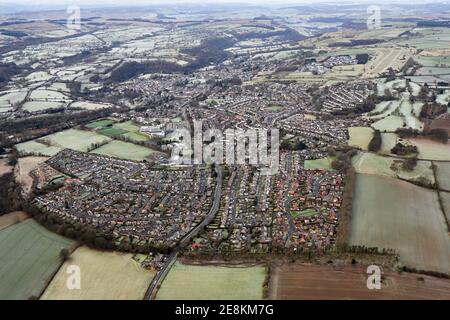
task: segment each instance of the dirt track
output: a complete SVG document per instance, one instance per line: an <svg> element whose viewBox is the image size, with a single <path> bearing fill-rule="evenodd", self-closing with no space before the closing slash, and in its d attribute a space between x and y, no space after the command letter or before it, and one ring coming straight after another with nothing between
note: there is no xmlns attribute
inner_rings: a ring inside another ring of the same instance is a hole
<svg viewBox="0 0 450 320"><path fill-rule="evenodd" d="M365 267L348 265L335 267L330 265L320 266L296 263L297 264L284 264L273 269L270 284L269 299L450 299L450 280L409 273L382 272L382 288L378 290L368 290L366 284L368 275Z"/></svg>

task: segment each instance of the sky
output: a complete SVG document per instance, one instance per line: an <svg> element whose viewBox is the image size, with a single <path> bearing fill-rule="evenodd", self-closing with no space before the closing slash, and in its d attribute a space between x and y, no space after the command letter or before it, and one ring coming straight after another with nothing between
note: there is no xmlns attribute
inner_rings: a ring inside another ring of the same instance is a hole
<svg viewBox="0 0 450 320"><path fill-rule="evenodd" d="M165 4L173 4L202 3L246 3L267 5L268 4L299 4L324 2L335 3L344 3L348 2L359 3L366 3L371 2L375 4L400 2L409 3L416 1L421 4L428 2L447 2L440 0L431 1L429 0L422 1L416 0L125 0L127 1L119 0L0 0L0 5L13 5L15 4L24 6L29 5L35 7L39 5L64 5L73 4L84 5L107 6L112 5L116 6L130 5Z"/></svg>

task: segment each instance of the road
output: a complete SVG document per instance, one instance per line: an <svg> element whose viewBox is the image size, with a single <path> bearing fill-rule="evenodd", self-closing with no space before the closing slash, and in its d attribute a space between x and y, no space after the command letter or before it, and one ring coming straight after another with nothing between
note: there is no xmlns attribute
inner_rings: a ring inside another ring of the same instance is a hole
<svg viewBox="0 0 450 320"><path fill-rule="evenodd" d="M156 293L157 289L160 284L165 277L170 268L175 261L178 255L178 251L176 248L170 255L167 261L161 269L155 276L151 284L147 290L144 296L144 300L151 300Z"/></svg>
<svg viewBox="0 0 450 320"><path fill-rule="evenodd" d="M153 298L156 294L157 289L175 261L179 253L185 246L189 244L193 237L194 237L206 226L213 220L219 208L220 204L220 200L222 192L223 168L220 166L216 166L215 169L217 173L217 178L215 191L213 203L208 214L203 221L194 228L187 233L181 240L179 244L172 252L169 256L167 261L161 269L155 276L151 284L147 290L144 296L144 300L149 300Z"/></svg>
<svg viewBox="0 0 450 320"><path fill-rule="evenodd" d="M217 177L216 186L214 194L214 200L209 212L203 221L187 233L181 240L178 246L178 250L184 248L191 240L194 237L205 227L212 222L219 208L220 204L220 200L222 191L223 169L221 166L216 166L215 169L217 173Z"/></svg>
<svg viewBox="0 0 450 320"><path fill-rule="evenodd" d="M289 196L289 192L291 184L291 178L290 173L291 175L292 162L291 164L292 159L289 155L286 158L286 164L287 168L286 169L288 181L287 186L285 193L284 199L284 212L288 220L289 226L289 227L285 243L285 247L289 247L290 243L290 240L295 230L295 225L290 210L290 202L291 200Z"/></svg>

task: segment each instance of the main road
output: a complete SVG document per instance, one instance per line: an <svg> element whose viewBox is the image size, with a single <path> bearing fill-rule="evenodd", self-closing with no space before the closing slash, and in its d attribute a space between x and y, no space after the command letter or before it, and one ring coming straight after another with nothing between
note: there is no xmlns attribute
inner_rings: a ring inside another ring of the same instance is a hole
<svg viewBox="0 0 450 320"><path fill-rule="evenodd" d="M223 169L221 165L216 165L215 168L217 175L216 187L215 189L213 203L208 214L207 215L204 220L191 230L181 239L179 244L172 252L169 256L166 262L159 272L155 276L144 297L144 300L149 300L153 298L156 293L156 290L168 272L175 261L177 257L179 252L189 244L193 237L197 236L200 231L205 227L212 222L220 206L220 200L222 192Z"/></svg>

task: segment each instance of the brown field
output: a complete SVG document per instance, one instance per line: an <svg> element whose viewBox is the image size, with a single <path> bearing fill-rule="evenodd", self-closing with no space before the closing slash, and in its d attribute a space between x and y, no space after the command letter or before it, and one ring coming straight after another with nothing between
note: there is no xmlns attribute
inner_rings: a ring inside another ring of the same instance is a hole
<svg viewBox="0 0 450 320"><path fill-rule="evenodd" d="M450 191L450 162L433 162L436 167L436 174L439 187L442 190Z"/></svg>
<svg viewBox="0 0 450 320"><path fill-rule="evenodd" d="M8 165L8 160L6 159L0 159L0 176L10 172L12 172L13 167Z"/></svg>
<svg viewBox="0 0 450 320"><path fill-rule="evenodd" d="M447 130L449 133L450 135L450 113L446 113L441 115L440 116L433 120L429 126L429 129L436 129L438 128Z"/></svg>
<svg viewBox="0 0 450 320"><path fill-rule="evenodd" d="M10 213L0 216L0 230L4 229L16 223L24 220L30 217L25 212L21 211L19 212L14 212Z"/></svg>
<svg viewBox="0 0 450 320"><path fill-rule="evenodd" d="M446 161L450 161L450 143L444 144L439 142L424 138L411 138L407 140L418 147L419 153L418 159L431 160Z"/></svg>
<svg viewBox="0 0 450 320"><path fill-rule="evenodd" d="M450 280L409 273L382 272L382 286L380 290L369 290L366 285L367 277L366 268L361 266L343 266L317 265L294 263L296 264L286 264L274 268L271 276L269 298L290 300L299 299L450 299Z"/></svg>
<svg viewBox="0 0 450 320"><path fill-rule="evenodd" d="M437 192L395 179L373 175L357 174L351 224L351 234L349 240L349 245L363 245L367 247L373 247L393 249L400 255L400 262L404 265L421 270L434 271L450 274L450 240L444 215L440 207Z"/></svg>
<svg viewBox="0 0 450 320"><path fill-rule="evenodd" d="M371 77L375 77L387 70L390 66L395 70L400 70L409 58L413 51L412 49L394 48L378 48L374 50L375 54L366 66L366 71L364 76L369 78Z"/></svg>
<svg viewBox="0 0 450 320"><path fill-rule="evenodd" d="M25 194L28 194L31 190L32 185L33 181L32 177L29 175L31 171L35 169L41 163L47 160L47 157L26 157L18 159L18 164L16 165L15 174L16 179L21 185Z"/></svg>

